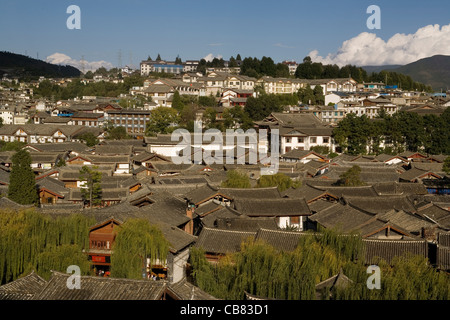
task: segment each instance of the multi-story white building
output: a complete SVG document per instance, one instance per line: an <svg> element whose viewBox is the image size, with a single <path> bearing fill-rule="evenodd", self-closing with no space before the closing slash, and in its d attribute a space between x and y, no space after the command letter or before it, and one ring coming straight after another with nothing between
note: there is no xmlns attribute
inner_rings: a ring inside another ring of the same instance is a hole
<svg viewBox="0 0 450 320"><path fill-rule="evenodd" d="M187 73L190 72L196 72L197 70L198 64L199 66L199 61L197 60L186 60L184 64L183 65L183 72Z"/></svg>
<svg viewBox="0 0 450 320"><path fill-rule="evenodd" d="M140 64L140 71L142 76L146 76L153 72L162 73L176 74L180 74L183 72L184 66L181 64L177 64L174 62L166 61L160 60L162 61L150 61L146 60L148 61L142 61Z"/></svg>
<svg viewBox="0 0 450 320"><path fill-rule="evenodd" d="M257 123L260 129L267 129L270 133L270 138L272 139L276 137L279 139L280 149L280 155L295 149L304 150L309 150L315 146L324 146L328 147L330 151L335 152L335 144L332 138L332 127L325 124L317 117L310 113L296 113L292 114L280 113L273 113L262 121ZM278 138L274 133L274 129L278 129Z"/></svg>
<svg viewBox="0 0 450 320"><path fill-rule="evenodd" d="M293 61L283 61L282 63L288 66L290 75L294 75L296 71L299 64L297 62Z"/></svg>
<svg viewBox="0 0 450 320"><path fill-rule="evenodd" d="M257 81L257 85L263 86L266 93L271 94L292 94L297 93L299 89L306 87L307 83L306 80L298 79L279 78L275 78L266 76Z"/></svg>

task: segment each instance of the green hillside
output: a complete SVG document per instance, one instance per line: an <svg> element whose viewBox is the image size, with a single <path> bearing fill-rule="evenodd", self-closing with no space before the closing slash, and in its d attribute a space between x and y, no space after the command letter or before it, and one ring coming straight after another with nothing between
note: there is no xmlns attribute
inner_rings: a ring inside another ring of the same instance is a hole
<svg viewBox="0 0 450 320"><path fill-rule="evenodd" d="M405 74L410 76L416 81L424 83L432 86L434 90L439 91L442 89L444 91L450 89L450 56L438 55L435 56L419 60L413 63L394 69L393 71Z"/></svg>

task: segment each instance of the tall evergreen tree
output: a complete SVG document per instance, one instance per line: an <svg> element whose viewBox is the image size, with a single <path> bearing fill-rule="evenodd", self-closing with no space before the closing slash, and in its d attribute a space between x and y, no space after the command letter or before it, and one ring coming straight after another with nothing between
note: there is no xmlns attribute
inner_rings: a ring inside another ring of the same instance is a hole
<svg viewBox="0 0 450 320"><path fill-rule="evenodd" d="M34 173L31 168L31 156L26 150L22 149L15 153L12 158L12 168L10 176L10 182L8 190L8 198L20 204L39 204L39 197L37 191L35 177Z"/></svg>
<svg viewBox="0 0 450 320"><path fill-rule="evenodd" d="M91 207L95 205L99 205L101 202L102 191L101 186L101 179L102 175L101 172L97 171L98 167L94 166L91 168L87 166L83 166L80 170L80 180L85 181L84 185L81 189L82 196L85 201L89 201L89 206Z"/></svg>

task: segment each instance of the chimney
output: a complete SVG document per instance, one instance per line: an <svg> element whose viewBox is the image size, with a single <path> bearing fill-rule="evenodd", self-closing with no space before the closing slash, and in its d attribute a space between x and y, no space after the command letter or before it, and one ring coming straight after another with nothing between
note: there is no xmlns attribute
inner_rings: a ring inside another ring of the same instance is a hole
<svg viewBox="0 0 450 320"><path fill-rule="evenodd" d="M194 227L194 223L193 218L195 209L195 205L189 204L186 210L186 214L190 221L185 225L184 230L186 232L189 234L193 235Z"/></svg>

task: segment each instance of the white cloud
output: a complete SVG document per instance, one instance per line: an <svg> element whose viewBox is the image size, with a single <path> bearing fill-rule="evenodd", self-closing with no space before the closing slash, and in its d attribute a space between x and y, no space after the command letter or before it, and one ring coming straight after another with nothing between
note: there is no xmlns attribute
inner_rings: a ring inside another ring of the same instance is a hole
<svg viewBox="0 0 450 320"><path fill-rule="evenodd" d="M224 57L221 55L214 56L211 52L210 54L209 54L202 59L204 59L208 62L213 60L215 58L220 59Z"/></svg>
<svg viewBox="0 0 450 320"><path fill-rule="evenodd" d="M289 46L281 43L278 43L274 44L274 46L282 48L296 48L293 46Z"/></svg>
<svg viewBox="0 0 450 320"><path fill-rule="evenodd" d="M81 71L83 71L83 66L85 72L90 71L94 71L101 67L106 67L104 68L109 69L114 67L110 62L104 61L91 61L91 62L84 60L77 60L73 59L67 55L62 53L54 53L46 58L46 62L59 65L68 65L73 66L77 68Z"/></svg>
<svg viewBox="0 0 450 320"><path fill-rule="evenodd" d="M349 64L360 66L379 65L390 65L395 64L404 65L428 57L436 55L450 55L450 24L441 27L438 25L429 25L419 29L413 34L396 34L386 41L385 41L373 33L364 32L353 38L343 42L337 53L331 53L324 57L320 56L317 50L312 51L308 54L314 62L321 62L324 64L335 64L342 66Z"/></svg>

